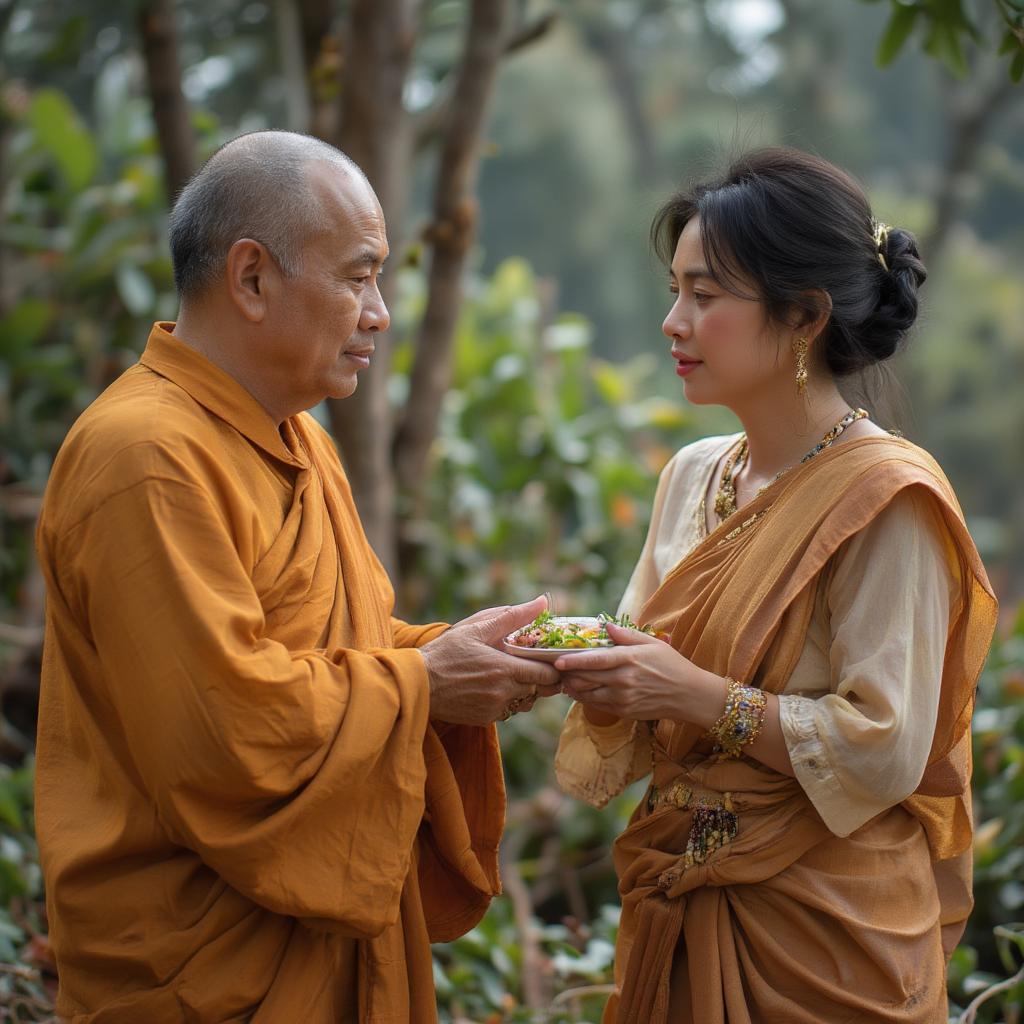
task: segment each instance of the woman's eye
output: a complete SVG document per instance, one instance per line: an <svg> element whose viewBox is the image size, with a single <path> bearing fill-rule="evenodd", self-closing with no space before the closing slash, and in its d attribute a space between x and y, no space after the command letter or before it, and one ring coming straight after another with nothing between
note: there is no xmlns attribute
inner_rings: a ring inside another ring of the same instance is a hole
<svg viewBox="0 0 1024 1024"><path fill-rule="evenodd" d="M708 293L698 291L694 291L694 300L699 304L701 304L710 301L714 296Z"/></svg>

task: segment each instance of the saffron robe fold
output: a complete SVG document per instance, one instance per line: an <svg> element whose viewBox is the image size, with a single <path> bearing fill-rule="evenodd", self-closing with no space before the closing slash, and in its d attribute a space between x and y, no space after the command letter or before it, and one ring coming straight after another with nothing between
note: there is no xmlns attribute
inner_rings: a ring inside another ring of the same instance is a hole
<svg viewBox="0 0 1024 1024"><path fill-rule="evenodd" d="M703 668L780 693L802 649L817 580L833 553L907 487L928 496L944 527L948 568L958 595L951 608L939 712L927 768L916 793L843 839L831 834L798 782L748 758L721 761L695 726L662 722L653 730L653 788L614 847L624 908L615 963L619 990L606 1007L606 1022L741 1024L777 1020L797 1024L865 1020L928 1024L945 1020L945 960L969 910L971 821L969 725L976 682L995 627L996 602L952 491L934 459L905 440L873 437L838 444L779 480L696 547L670 572L643 609L641 620L669 633L678 650ZM730 807L736 814L737 835L699 863L686 862L686 842L700 803ZM655 795L677 793L686 798L658 800Z"/></svg>
<svg viewBox="0 0 1024 1024"><path fill-rule="evenodd" d="M38 547L47 585L47 617L37 751L36 816L52 941L61 978L57 1012L77 1024L251 1021L255 1024L435 1021L430 941L452 939L475 925L498 889L497 850L504 819L504 789L495 729L430 724L427 674L417 648L446 627L409 625L392 617L392 587L364 537L333 443L307 413L276 424L238 383L156 324L143 357L99 398L72 428L54 465L39 526Z"/></svg>

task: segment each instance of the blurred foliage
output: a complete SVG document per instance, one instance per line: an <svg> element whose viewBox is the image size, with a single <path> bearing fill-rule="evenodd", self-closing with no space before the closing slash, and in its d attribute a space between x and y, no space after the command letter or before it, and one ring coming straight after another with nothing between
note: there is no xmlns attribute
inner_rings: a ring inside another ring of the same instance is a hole
<svg viewBox="0 0 1024 1024"><path fill-rule="evenodd" d="M1024 959L1024 924L1011 922L1024 922L1024 606L1020 607L1011 633L994 645L979 685L978 705L973 722L974 777L973 786L976 819L974 889L976 904L963 940L950 966L949 984L952 999L962 1005L977 997L980 991L1021 969ZM983 1006L977 1019L981 1022L1004 1020L1011 1024L1024 1020L1024 974L1015 986ZM995 938L996 929L1001 928L1004 934ZM1001 1004L1003 1016L995 1013Z"/></svg>
<svg viewBox="0 0 1024 1024"><path fill-rule="evenodd" d="M0 321L0 481L14 480L42 487L48 473L50 460L74 418L110 380L137 359L139 325L163 315L173 318L176 305L166 245L166 209L160 182L161 171L144 110L132 111L121 104L119 81L101 75L96 87L97 131L89 129L62 93L48 87L31 92L9 85L2 97L10 132L6 155L7 213L0 231L0 242L7 251L4 267L13 299ZM108 174L97 174L102 161Z"/></svg>
<svg viewBox="0 0 1024 1024"><path fill-rule="evenodd" d="M879 44L877 57L879 65L885 67L894 60L915 30L920 26L923 30L923 47L926 53L939 60L958 77L965 78L969 72L969 63L964 44L965 40L977 43L985 41L985 35L977 17L961 0L890 0L891 14ZM998 14L998 52L1000 56L1008 55L1008 73L1013 83L1019 83L1024 75L1024 3L1019 0L989 0Z"/></svg>
<svg viewBox="0 0 1024 1024"><path fill-rule="evenodd" d="M674 451L694 434L694 417L677 402L657 396L658 362L646 354L615 364L593 355L591 326L583 317L563 315L545 324L541 291L524 261L508 260L489 279L473 281L458 327L453 382L445 401L425 508L405 511L403 539L419 548L419 561L404 583L404 606L416 610L419 618L455 618L465 610L532 596L540 589L550 591L562 612L614 612L645 536L653 479ZM417 322L424 297L420 272L404 271L394 334ZM397 402L403 399L411 353L408 344L398 352L392 390Z"/></svg>
<svg viewBox="0 0 1024 1024"><path fill-rule="evenodd" d="M32 805L32 763L30 759L20 768L15 770L0 764L0 968L0 1021L24 1022L52 1021L56 983L51 953L46 934L45 912L42 903L42 879L33 832Z"/></svg>
<svg viewBox="0 0 1024 1024"><path fill-rule="evenodd" d="M1024 437L1024 403L1008 394L1002 382L1024 380L1024 290L1016 267L1008 265L998 249L967 237L950 249L936 290L927 285L918 338L911 343L899 365L905 393L913 399L900 424L910 438L936 455L950 474L968 517L972 533L1000 596L1020 594L1012 579L1024 569L1024 493L1012 480L1024 478L1024 445L1010 439ZM980 395L991 396L983 406L978 404Z"/></svg>
<svg viewBox="0 0 1024 1024"><path fill-rule="evenodd" d="M446 402L426 504L405 509L403 539L417 559L402 598L419 618L447 617L550 589L561 611L614 610L642 541L656 472L678 443L734 426L720 411L682 411L658 326L668 303L663 278L649 260L645 234L651 212L682 172L749 144L782 141L812 149L849 167L869 183L880 216L926 234L945 180L955 175L958 222L926 288L922 336L899 369L914 398L907 434L933 451L950 473L1000 592L1019 595L1024 567L1024 410L1005 391L1024 369L1024 295L1015 269L1024 257L1024 142L1019 95L989 127L966 168L950 157L955 112L985 99L986 74L1020 74L1007 32L1020 27L1022 0L900 0L896 3L819 4L814 0L625 0L616 4L552 2L531 5L561 12L560 26L544 43L509 62L502 75L481 183L483 248L459 327L454 386ZM162 176L135 42L136 5L100 0L77 6L24 0L0 5L3 45L0 93L0 477L0 617L17 622L30 615L32 517L15 510L6 495L39 492L67 426L109 381L135 360L153 319L174 317ZM511 805L504 868L509 892L468 937L436 949L435 973L444 1016L451 1021L598 1020L618 912L610 849L637 796L627 792L602 812L560 797L551 765L565 703L555 698L502 726ZM993 652L981 685L976 725L977 908L950 970L951 999L960 1008L1016 967L1012 921L1024 918L1024 628L1020 620ZM204 151L238 131L286 123L274 8L260 0L180 0L185 86ZM0 771L0 1019L32 1021L48 1017L53 985L31 820L31 765ZM408 99L423 110L443 91L462 3L433 0ZM421 271L402 269L394 332L409 345L424 299ZM977 1020L1021 1022L1020 985L984 1003ZM409 349L398 355L392 396L403 401ZM564 991L594 986L593 994L552 1004ZM589 320L556 311L585 308Z"/></svg>

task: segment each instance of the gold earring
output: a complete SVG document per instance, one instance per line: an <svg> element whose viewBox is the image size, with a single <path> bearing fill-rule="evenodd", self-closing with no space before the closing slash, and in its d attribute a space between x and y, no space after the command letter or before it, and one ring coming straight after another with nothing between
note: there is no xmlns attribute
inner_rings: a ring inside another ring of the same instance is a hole
<svg viewBox="0 0 1024 1024"><path fill-rule="evenodd" d="M796 377L797 391L799 395L805 394L808 381L807 359L808 343L806 337L800 337L793 342L793 349L796 356Z"/></svg>

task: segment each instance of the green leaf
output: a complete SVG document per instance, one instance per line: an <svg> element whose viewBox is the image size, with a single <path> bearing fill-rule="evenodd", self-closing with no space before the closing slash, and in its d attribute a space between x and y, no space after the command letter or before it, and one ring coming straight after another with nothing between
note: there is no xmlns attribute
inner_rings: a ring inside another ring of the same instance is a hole
<svg viewBox="0 0 1024 1024"><path fill-rule="evenodd" d="M0 322L0 351L6 359L11 359L17 354L31 348L43 334L51 318L50 306L43 299L28 297L21 300Z"/></svg>
<svg viewBox="0 0 1024 1024"><path fill-rule="evenodd" d="M1019 83L1024 75L1024 49L1015 56L1010 68L1010 74L1011 80L1015 83Z"/></svg>
<svg viewBox="0 0 1024 1024"><path fill-rule="evenodd" d="M1003 36L997 53L1001 56L1012 52L1022 46L1013 30L1007 29Z"/></svg>
<svg viewBox="0 0 1024 1024"><path fill-rule="evenodd" d="M601 397L608 405L619 406L633 397L633 389L627 376L623 374L619 366L600 360L595 360L592 368L593 380Z"/></svg>
<svg viewBox="0 0 1024 1024"><path fill-rule="evenodd" d="M961 986L966 977L976 970L978 958L977 950L970 946L960 945L953 951L948 967L948 979L951 988L957 988Z"/></svg>
<svg viewBox="0 0 1024 1024"><path fill-rule="evenodd" d="M919 11L916 6L909 6L902 4L896 4L888 24L879 45L876 61L879 67L886 67L895 59L907 40L915 24Z"/></svg>
<svg viewBox="0 0 1024 1024"><path fill-rule="evenodd" d="M1012 631L1014 636L1020 637L1024 637L1024 602L1022 602L1018 608Z"/></svg>
<svg viewBox="0 0 1024 1024"><path fill-rule="evenodd" d="M17 831L23 830L25 826L24 819L17 801L14 795L5 784L0 790L0 820Z"/></svg>
<svg viewBox="0 0 1024 1024"><path fill-rule="evenodd" d="M0 898L5 904L12 896L22 894L27 891L27 885L20 866L0 856ZM0 935L6 937L1 930Z"/></svg>
<svg viewBox="0 0 1024 1024"><path fill-rule="evenodd" d="M93 140L64 94L55 89L41 89L34 96L31 103L28 118L37 142L56 162L72 190L79 191L91 183L98 167L98 156Z"/></svg>
<svg viewBox="0 0 1024 1024"><path fill-rule="evenodd" d="M953 74L960 78L965 78L969 69L962 49L956 24L948 20L934 20L924 47L926 52L942 61Z"/></svg>

